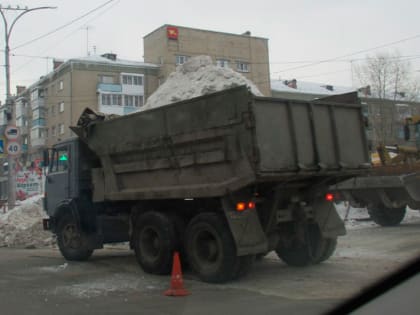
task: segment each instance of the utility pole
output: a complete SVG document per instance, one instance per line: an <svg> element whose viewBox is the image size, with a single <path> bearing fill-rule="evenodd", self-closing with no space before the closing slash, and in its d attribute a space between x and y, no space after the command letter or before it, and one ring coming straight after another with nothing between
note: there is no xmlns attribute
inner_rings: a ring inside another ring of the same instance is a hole
<svg viewBox="0 0 420 315"><path fill-rule="evenodd" d="M22 7L17 6L15 7L8 6L4 7L0 5L0 13L4 23L5 55L5 68L6 90L6 110L7 126L11 126L13 122L12 120L13 106L13 101L11 97L10 84L10 49L9 42L10 38L13 28L18 20L24 15L28 13L36 10L49 9L54 9L57 7L46 7L48 6L34 8ZM9 209L14 208L16 201L16 182L14 166L15 158L8 153L8 205ZM18 11L19 13L12 21L9 28L9 25L7 19L5 15L5 11Z"/></svg>
<svg viewBox="0 0 420 315"><path fill-rule="evenodd" d="M86 55L88 56L90 55L89 48L89 30L93 28L92 27L88 25L85 26L87 27L82 28L86 30Z"/></svg>

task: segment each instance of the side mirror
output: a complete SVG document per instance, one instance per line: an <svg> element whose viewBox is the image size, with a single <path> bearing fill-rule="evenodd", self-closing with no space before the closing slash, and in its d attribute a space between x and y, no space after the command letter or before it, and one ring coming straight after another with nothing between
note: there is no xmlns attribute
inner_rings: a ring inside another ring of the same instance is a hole
<svg viewBox="0 0 420 315"><path fill-rule="evenodd" d="M47 149L46 148L43 152L43 165L44 167L48 167L49 165L49 150Z"/></svg>

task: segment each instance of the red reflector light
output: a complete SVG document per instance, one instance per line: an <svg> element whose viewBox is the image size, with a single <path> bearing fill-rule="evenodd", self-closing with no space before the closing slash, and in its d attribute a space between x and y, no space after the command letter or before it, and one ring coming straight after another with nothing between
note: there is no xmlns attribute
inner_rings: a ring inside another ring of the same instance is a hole
<svg viewBox="0 0 420 315"><path fill-rule="evenodd" d="M247 209L254 209L256 205L255 206L255 202L250 201L248 202L238 202L236 205L236 210L239 211L243 211Z"/></svg>
<svg viewBox="0 0 420 315"><path fill-rule="evenodd" d="M246 208L246 203L242 202L238 202L236 205L236 210L239 211L244 211Z"/></svg>
<svg viewBox="0 0 420 315"><path fill-rule="evenodd" d="M325 200L328 201L334 201L334 195L331 193L327 193L325 196Z"/></svg>

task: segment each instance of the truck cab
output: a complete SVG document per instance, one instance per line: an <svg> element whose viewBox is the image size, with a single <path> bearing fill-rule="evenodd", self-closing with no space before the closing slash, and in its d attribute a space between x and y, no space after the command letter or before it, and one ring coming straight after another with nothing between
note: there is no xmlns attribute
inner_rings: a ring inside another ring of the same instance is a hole
<svg viewBox="0 0 420 315"><path fill-rule="evenodd" d="M71 138L55 145L44 154L44 163L48 166L48 170L45 183L45 192L44 207L48 215L53 218L57 217L59 209L63 206L67 205L76 200L89 200L91 196L91 168L95 166L99 161L94 153L78 138Z"/></svg>

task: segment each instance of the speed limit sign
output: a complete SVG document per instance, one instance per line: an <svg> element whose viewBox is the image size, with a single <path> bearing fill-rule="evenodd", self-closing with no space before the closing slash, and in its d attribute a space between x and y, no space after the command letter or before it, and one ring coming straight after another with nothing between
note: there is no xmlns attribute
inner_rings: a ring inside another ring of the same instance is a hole
<svg viewBox="0 0 420 315"><path fill-rule="evenodd" d="M19 143L15 141L9 141L7 145L7 153L13 156L19 154L21 150L21 147Z"/></svg>

